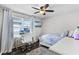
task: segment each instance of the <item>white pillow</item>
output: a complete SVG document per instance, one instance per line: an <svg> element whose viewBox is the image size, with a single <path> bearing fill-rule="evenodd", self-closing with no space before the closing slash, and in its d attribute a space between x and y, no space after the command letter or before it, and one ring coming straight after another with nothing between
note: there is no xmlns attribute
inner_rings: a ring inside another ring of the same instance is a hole
<svg viewBox="0 0 79 59"><path fill-rule="evenodd" d="M74 31L72 30L73 31L69 31L68 37L73 37L73 35Z"/></svg>

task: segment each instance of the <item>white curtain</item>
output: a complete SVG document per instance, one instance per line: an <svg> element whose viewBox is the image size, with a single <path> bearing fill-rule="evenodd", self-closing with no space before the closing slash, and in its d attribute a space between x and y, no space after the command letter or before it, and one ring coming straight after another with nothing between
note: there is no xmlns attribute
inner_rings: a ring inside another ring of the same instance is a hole
<svg viewBox="0 0 79 59"><path fill-rule="evenodd" d="M1 42L2 34L1 36L2 32L2 21L3 11L4 10L0 9L0 52L1 50Z"/></svg>
<svg viewBox="0 0 79 59"><path fill-rule="evenodd" d="M4 13L3 19L3 23L2 34L2 38L1 49L1 53L11 52L12 51L13 43L14 45L13 32L13 23L11 15L11 12L12 14L11 10L7 9L2 10L4 11L3 15Z"/></svg>

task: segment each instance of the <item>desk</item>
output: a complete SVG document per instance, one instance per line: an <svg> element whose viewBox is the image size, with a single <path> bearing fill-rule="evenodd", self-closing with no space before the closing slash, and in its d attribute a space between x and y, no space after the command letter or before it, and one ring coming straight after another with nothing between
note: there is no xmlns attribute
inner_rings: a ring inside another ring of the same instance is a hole
<svg viewBox="0 0 79 59"><path fill-rule="evenodd" d="M49 48L49 50L54 51L60 54L65 55L79 55L79 40L75 40L74 38L70 38L66 37L62 39L54 45Z"/></svg>

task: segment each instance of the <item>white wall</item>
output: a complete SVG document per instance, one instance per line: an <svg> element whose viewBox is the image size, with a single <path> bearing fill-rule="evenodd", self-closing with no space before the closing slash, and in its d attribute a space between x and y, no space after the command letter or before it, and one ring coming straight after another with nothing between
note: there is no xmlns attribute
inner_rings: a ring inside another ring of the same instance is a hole
<svg viewBox="0 0 79 59"><path fill-rule="evenodd" d="M64 4L57 6L59 5L56 5L54 7L55 12L52 16L51 14L50 17L46 18L43 20L43 24L42 28L43 28L42 32L44 32L41 34L52 33L56 33L60 32L58 33L63 32L69 30L74 30L75 29L78 24L79 26L79 5L62 5Z"/></svg>

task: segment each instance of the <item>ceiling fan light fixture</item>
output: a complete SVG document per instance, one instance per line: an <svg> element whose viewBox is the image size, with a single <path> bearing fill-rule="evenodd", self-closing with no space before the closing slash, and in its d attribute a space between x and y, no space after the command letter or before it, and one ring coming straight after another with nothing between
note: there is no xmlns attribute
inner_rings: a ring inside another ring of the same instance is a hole
<svg viewBox="0 0 79 59"><path fill-rule="evenodd" d="M45 12L46 11L40 11L39 13L43 15Z"/></svg>
<svg viewBox="0 0 79 59"><path fill-rule="evenodd" d="M43 15L45 14L45 8L43 7L42 6L39 13Z"/></svg>
<svg viewBox="0 0 79 59"><path fill-rule="evenodd" d="M46 12L54 12L54 10L50 10L48 9L47 11L47 9L49 6L49 4L44 4L46 5L42 6L39 8L31 7L34 9L39 10L33 14L41 13L39 14L43 15L46 15Z"/></svg>

